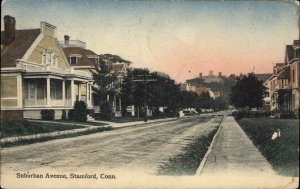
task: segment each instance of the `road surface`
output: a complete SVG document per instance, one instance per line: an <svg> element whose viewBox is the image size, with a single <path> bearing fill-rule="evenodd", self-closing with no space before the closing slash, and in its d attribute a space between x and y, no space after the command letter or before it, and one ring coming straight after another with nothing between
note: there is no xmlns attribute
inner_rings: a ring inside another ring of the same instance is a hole
<svg viewBox="0 0 300 189"><path fill-rule="evenodd" d="M211 131L219 126L223 116L210 116L206 117L194 117L167 122L147 124L83 136L56 140L44 142L28 145L1 149L1 174L8 174L27 171L34 172L45 170L54 170L57 172L73 172L85 170L100 170L104 171L121 170L127 170L149 174L155 174L160 165L168 161L170 157L173 157L181 153L183 148L191 143L196 138L207 135Z"/></svg>

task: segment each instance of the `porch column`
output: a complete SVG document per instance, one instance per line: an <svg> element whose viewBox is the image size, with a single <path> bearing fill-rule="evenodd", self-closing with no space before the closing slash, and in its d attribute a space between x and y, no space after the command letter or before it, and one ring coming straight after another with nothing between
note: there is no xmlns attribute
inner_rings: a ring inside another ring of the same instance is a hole
<svg viewBox="0 0 300 189"><path fill-rule="evenodd" d="M89 87L89 98L90 106L92 106L92 85L90 82Z"/></svg>
<svg viewBox="0 0 300 189"><path fill-rule="evenodd" d="M81 90L80 91L81 87L81 83L79 83L78 86L78 101L82 100L81 99L81 92L80 94Z"/></svg>
<svg viewBox="0 0 300 189"><path fill-rule="evenodd" d="M89 93L89 84L87 81L86 86L86 103L88 107L89 105L89 95L88 97Z"/></svg>
<svg viewBox="0 0 300 189"><path fill-rule="evenodd" d="M50 89L50 77L47 77L47 106L51 106L51 102Z"/></svg>
<svg viewBox="0 0 300 189"><path fill-rule="evenodd" d="M71 83L71 106L73 106L75 101L74 88L74 81L72 78Z"/></svg>
<svg viewBox="0 0 300 189"><path fill-rule="evenodd" d="M119 97L119 110L121 111L122 106L121 105L121 97Z"/></svg>
<svg viewBox="0 0 300 189"><path fill-rule="evenodd" d="M65 80L62 80L62 95L63 105L65 106L66 105L65 98Z"/></svg>

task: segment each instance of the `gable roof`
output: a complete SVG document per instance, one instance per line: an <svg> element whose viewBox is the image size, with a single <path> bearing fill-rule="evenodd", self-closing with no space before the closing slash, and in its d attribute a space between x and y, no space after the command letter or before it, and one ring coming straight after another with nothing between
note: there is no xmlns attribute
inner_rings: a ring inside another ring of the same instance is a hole
<svg viewBox="0 0 300 189"><path fill-rule="evenodd" d="M262 74L254 74L255 77L257 77L257 79L264 82L269 79L272 75L272 73L264 73Z"/></svg>
<svg viewBox="0 0 300 189"><path fill-rule="evenodd" d="M80 47L64 47L63 50L69 62L69 58L71 54L79 54L83 57L79 57L78 60L78 64L77 62L76 66L91 66L96 68L97 67L96 63L87 58L88 55L93 55L97 56L97 54L90 50L85 49Z"/></svg>
<svg viewBox="0 0 300 189"><path fill-rule="evenodd" d="M290 70L288 66L280 72L277 79L289 79L290 74Z"/></svg>
<svg viewBox="0 0 300 189"><path fill-rule="evenodd" d="M17 59L21 59L39 35L40 33L40 29L31 29L27 30L16 30L15 33L15 38L9 45L5 46L1 50L1 67L16 67L16 63L15 60ZM4 33L5 32L1 31L1 45L5 44L4 43Z"/></svg>

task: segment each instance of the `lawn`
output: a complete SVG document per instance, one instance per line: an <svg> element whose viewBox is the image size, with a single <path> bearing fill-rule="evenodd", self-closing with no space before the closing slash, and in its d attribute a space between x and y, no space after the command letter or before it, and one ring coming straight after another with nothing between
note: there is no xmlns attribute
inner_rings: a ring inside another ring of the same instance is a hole
<svg viewBox="0 0 300 189"><path fill-rule="evenodd" d="M84 128L83 126L71 125L65 125L57 123L47 123L33 122L25 120L21 121L1 121L1 138L10 137L20 136L36 134L53 132L58 131L62 131L67 130Z"/></svg>
<svg viewBox="0 0 300 189"><path fill-rule="evenodd" d="M19 138L18 140L11 142L0 143L2 148L9 147L24 145L26 145L41 142L57 139L69 138L73 137L77 137L79 136L92 134L101 132L113 130L113 128L109 126L107 127L102 127L94 128L75 133L70 133L61 135L53 136L48 136L46 135L40 138L36 137L30 137L29 139L25 139Z"/></svg>
<svg viewBox="0 0 300 189"><path fill-rule="evenodd" d="M299 176L299 120L295 119L283 119L261 118L244 118L238 121L239 124L256 146L266 158L273 167L275 171L281 175L288 176ZM277 129L281 129L281 137L274 140L271 139L272 135Z"/></svg>
<svg viewBox="0 0 300 189"><path fill-rule="evenodd" d="M191 175L195 175L196 172L203 158L207 151L208 146L209 147L214 135L217 131L218 127L208 134L208 136L199 137L192 142L192 144L184 148L184 153L180 154L176 157L170 158L168 162L160 166L159 170L158 171L158 175L170 175L174 176Z"/></svg>

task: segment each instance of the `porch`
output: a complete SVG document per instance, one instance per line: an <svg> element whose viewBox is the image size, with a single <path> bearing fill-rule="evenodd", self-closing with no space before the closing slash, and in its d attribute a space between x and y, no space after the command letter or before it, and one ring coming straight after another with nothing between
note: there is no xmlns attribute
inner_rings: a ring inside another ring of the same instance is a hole
<svg viewBox="0 0 300 189"><path fill-rule="evenodd" d="M92 107L91 100L91 86L92 84L87 81L66 78L53 76L48 76L44 77L24 77L22 87L23 85L23 108L41 108L45 107L50 108L73 108L74 102L80 100L85 101L88 107Z"/></svg>

